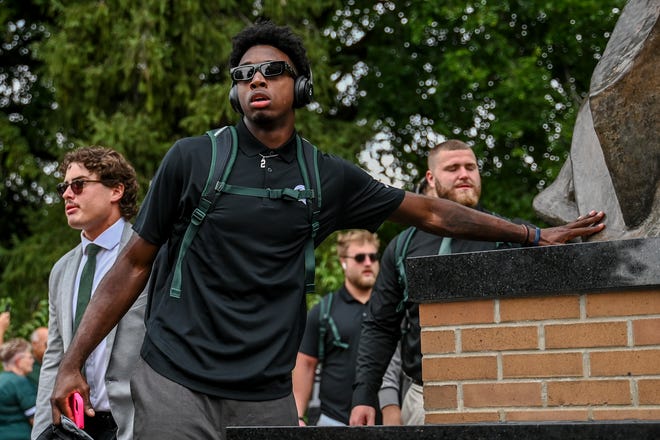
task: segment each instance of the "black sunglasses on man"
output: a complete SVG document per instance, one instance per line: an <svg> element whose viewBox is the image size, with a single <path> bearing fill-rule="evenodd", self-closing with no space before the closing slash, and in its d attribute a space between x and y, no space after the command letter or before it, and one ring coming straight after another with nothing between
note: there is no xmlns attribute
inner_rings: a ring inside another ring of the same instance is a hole
<svg viewBox="0 0 660 440"><path fill-rule="evenodd" d="M252 79L258 70L265 77L271 77L280 75L286 72L290 74L294 79L298 76L291 65L284 61L268 61L263 63L253 64L244 64L230 69L230 74L233 81L248 81Z"/></svg>
<svg viewBox="0 0 660 440"><path fill-rule="evenodd" d="M378 262L379 260L379 254L377 253L359 253L353 256L343 256L343 258L348 258L353 259L358 263L362 263L367 259L365 258L369 258L372 263Z"/></svg>

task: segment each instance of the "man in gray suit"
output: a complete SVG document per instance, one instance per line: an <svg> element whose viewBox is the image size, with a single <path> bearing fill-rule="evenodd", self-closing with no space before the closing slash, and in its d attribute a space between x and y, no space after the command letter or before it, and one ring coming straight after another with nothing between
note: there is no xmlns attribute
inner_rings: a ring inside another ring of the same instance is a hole
<svg viewBox="0 0 660 440"><path fill-rule="evenodd" d="M89 296L115 261L121 250L133 234L129 220L137 211L137 180L133 167L116 151L102 147L84 147L66 154L59 168L66 179L56 187L63 200L68 223L72 228L81 230L81 243L62 257L52 268L49 281L49 321L47 350L44 356L38 388L37 407L32 434L33 440L50 425L52 418L50 399L60 361L73 339L77 322L85 307ZM85 430L96 440L116 439L125 440L132 438L134 409L131 397L129 380L138 357L144 334L144 314L147 293L143 292L117 325L89 356L84 366L84 370L95 415L85 414ZM95 261L95 267L89 268L88 262Z"/></svg>

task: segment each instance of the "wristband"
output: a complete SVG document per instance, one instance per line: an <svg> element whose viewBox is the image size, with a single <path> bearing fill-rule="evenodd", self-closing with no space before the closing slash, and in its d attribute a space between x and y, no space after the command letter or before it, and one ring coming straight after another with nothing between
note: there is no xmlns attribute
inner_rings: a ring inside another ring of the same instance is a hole
<svg viewBox="0 0 660 440"><path fill-rule="evenodd" d="M541 229L538 227L536 227L535 230L535 235L533 243L534 246L538 246L539 244L540 239L541 235Z"/></svg>
<svg viewBox="0 0 660 440"><path fill-rule="evenodd" d="M526 224L522 224L522 225L526 232L526 236L523 242L523 245L525 245L529 243L529 229Z"/></svg>

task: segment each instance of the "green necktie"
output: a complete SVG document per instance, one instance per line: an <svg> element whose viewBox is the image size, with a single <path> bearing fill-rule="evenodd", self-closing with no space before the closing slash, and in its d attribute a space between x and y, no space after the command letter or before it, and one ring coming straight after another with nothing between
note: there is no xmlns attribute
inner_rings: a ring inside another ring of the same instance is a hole
<svg viewBox="0 0 660 440"><path fill-rule="evenodd" d="M74 324L74 334L77 329L86 308L90 300L96 266L96 256L101 247L95 244L91 243L86 247L87 259L80 278Z"/></svg>
<svg viewBox="0 0 660 440"><path fill-rule="evenodd" d="M451 242L453 240L449 237L443 237L438 253L438 255L446 255L451 254Z"/></svg>

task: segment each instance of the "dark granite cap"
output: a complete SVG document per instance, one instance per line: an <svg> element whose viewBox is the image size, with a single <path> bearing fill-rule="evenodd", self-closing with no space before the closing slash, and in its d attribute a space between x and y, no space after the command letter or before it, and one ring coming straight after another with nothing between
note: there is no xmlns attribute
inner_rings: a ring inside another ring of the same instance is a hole
<svg viewBox="0 0 660 440"><path fill-rule="evenodd" d="M227 440L487 440L528 440L533 439L562 440L657 440L660 436L660 422L585 422L577 423L555 422L541 423L511 423L456 425L436 425L387 427L383 426L359 427L237 427L227 428Z"/></svg>
<svg viewBox="0 0 660 440"><path fill-rule="evenodd" d="M421 303L438 301L533 296L559 294L577 294L586 292L656 288L660 286L660 237L580 243L560 245L466 253L439 256L417 257L406 259L409 299Z"/></svg>

